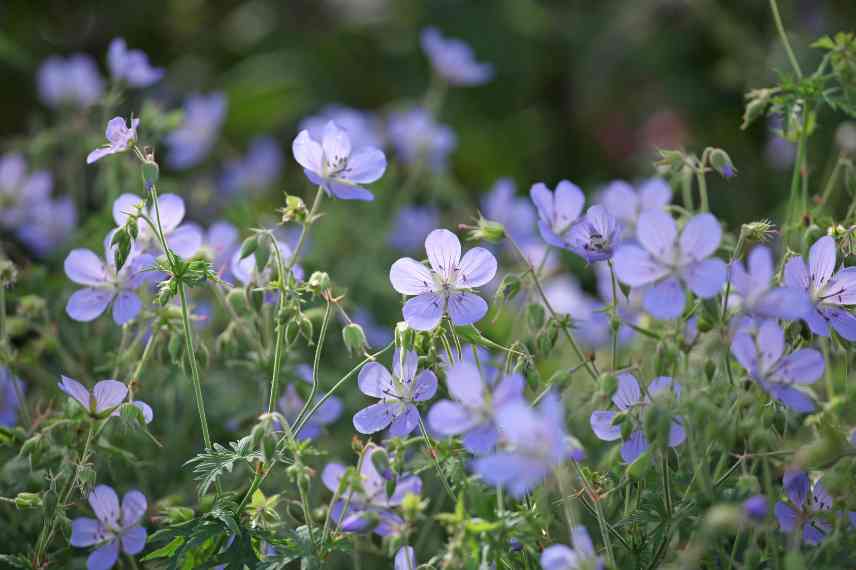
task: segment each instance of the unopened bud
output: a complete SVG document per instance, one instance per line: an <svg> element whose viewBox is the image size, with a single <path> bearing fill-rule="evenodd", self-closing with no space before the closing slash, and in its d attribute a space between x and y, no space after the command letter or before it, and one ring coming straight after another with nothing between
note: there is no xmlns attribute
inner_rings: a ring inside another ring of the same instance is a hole
<svg viewBox="0 0 856 570"><path fill-rule="evenodd" d="M356 323L350 323L343 328L342 333L344 343L350 354L361 354L367 347L366 335L365 334L362 327Z"/></svg>
<svg viewBox="0 0 856 570"><path fill-rule="evenodd" d="M725 178L730 178L736 175L737 171L728 155L723 149L716 148L711 151L710 158L710 165Z"/></svg>

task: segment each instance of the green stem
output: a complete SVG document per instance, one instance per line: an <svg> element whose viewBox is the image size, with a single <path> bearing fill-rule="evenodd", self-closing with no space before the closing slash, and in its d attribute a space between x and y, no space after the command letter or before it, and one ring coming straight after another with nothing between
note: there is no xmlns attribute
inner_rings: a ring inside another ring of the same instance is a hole
<svg viewBox="0 0 856 570"><path fill-rule="evenodd" d="M331 310L331 303L328 301L326 305L318 342L316 344L316 348L313 361L312 378L312 383L309 395L295 420L295 424L302 418L309 408L310 404L314 401L318 385L318 373L323 346L326 338Z"/></svg>
<svg viewBox="0 0 856 570"><path fill-rule="evenodd" d="M839 156L829 177L826 184L820 200L821 206L825 208L828 206L828 202L831 195L834 190L839 177L839 173L843 164L845 157L843 155Z"/></svg>
<svg viewBox="0 0 856 570"><path fill-rule="evenodd" d="M783 25L776 0L770 0L770 5L777 30L791 65L798 79L802 79L803 75L800 67L790 43Z"/></svg>
<svg viewBox="0 0 856 570"><path fill-rule="evenodd" d="M618 319L618 287L615 273L613 260L611 258L607 261L610 272L612 293L612 299L610 305L611 321ZM618 335L620 326L613 326L613 322L610 322L611 338L611 367L613 372L618 369L617 358L618 360Z"/></svg>
<svg viewBox="0 0 856 570"><path fill-rule="evenodd" d="M553 319L558 320L558 315L550 303L544 291L537 273L535 269L520 247L511 236L507 236L508 240L527 267L539 296ZM562 326L561 329L575 354L580 361L592 379L597 383L599 374L595 364L587 359L571 333L566 326Z"/></svg>
<svg viewBox="0 0 856 570"><path fill-rule="evenodd" d="M455 496L437 460L437 454L431 442L423 421L420 414L419 417L419 427L425 444L427 448L438 476L442 483L446 492L454 505L456 501Z"/></svg>
<svg viewBox="0 0 856 570"><path fill-rule="evenodd" d="M133 386L138 380L146 364L152 353L159 334L153 330L147 341L140 359L131 376L128 383L129 389L129 401L133 401L134 395L134 391Z"/></svg>
<svg viewBox="0 0 856 570"><path fill-rule="evenodd" d="M206 414L200 376L196 354L192 337L192 330L189 316L187 296L184 284L180 282L179 287L179 293L181 305L182 319L187 357L190 363L192 380L194 389L194 395L202 430L203 438L206 449L210 450L212 446Z"/></svg>
<svg viewBox="0 0 856 570"><path fill-rule="evenodd" d="M696 173L699 188L700 208L700 212L709 212L709 205L705 171L704 166L701 165Z"/></svg>
<svg viewBox="0 0 856 570"><path fill-rule="evenodd" d="M603 510L600 498L596 496L590 483L577 462L572 461L580 478L583 483L584 489L587 495L592 502L602 537L607 553L607 567L615 567L615 559L613 547L609 531L609 525Z"/></svg>

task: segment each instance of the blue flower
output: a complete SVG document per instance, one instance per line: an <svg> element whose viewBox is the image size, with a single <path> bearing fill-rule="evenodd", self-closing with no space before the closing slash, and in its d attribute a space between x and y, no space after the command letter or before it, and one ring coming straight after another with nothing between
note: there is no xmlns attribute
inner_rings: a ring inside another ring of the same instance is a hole
<svg viewBox="0 0 856 570"><path fill-rule="evenodd" d="M454 132L448 126L437 123L431 114L426 110L420 107L415 107L409 110L391 113L388 124L388 136L398 155L399 160L408 165L424 162L433 172L444 172L447 166L448 156L457 146L457 138Z"/></svg>
<svg viewBox="0 0 856 570"><path fill-rule="evenodd" d="M421 36L421 44L436 73L452 85L459 86L472 86L484 84L493 77L493 66L489 64L483 64L476 61L471 47L461 40L444 38L438 30L429 27L423 30Z"/></svg>
<svg viewBox="0 0 856 570"><path fill-rule="evenodd" d="M832 509L833 499L819 480L812 486L806 472L790 470L783 475L783 485L790 502L777 501L774 511L781 530L786 533L801 533L803 541L808 544L817 545L832 531L832 525L820 514Z"/></svg>
<svg viewBox="0 0 856 570"><path fill-rule="evenodd" d="M39 96L43 103L51 107L58 108L66 106L86 108L95 104L102 95L104 86L95 62L90 56L83 54L75 54L66 58L55 56L49 57L39 68L37 79Z"/></svg>
<svg viewBox="0 0 856 570"><path fill-rule="evenodd" d="M147 55L140 50L129 50L124 38L115 38L108 47L108 67L113 78L123 81L132 87L147 87L159 81L164 76L164 70L160 68L155 68L150 65Z"/></svg>
<svg viewBox="0 0 856 570"><path fill-rule="evenodd" d="M107 570L113 567L118 559L120 547L125 554L132 556L140 553L144 549L147 538L146 529L140 525L141 521L147 510L147 499L140 491L132 490L125 494L120 507L118 497L114 490L106 485L97 485L89 495L89 503L96 516L95 519L84 517L75 518L71 524L72 533L70 543L74 547L98 546L87 559L87 570Z"/></svg>
<svg viewBox="0 0 856 570"><path fill-rule="evenodd" d="M16 424L18 411L22 403L19 398L25 391L26 385L10 371L6 366L0 367L0 426L11 427Z"/></svg>
<svg viewBox="0 0 856 570"><path fill-rule="evenodd" d="M428 206L404 206L399 210L392 230L389 237L389 243L395 248L404 252L411 252L419 249L429 233L439 225L439 212L436 208Z"/></svg>
<svg viewBox="0 0 856 570"><path fill-rule="evenodd" d="M243 158L227 163L221 182L221 187L226 194L231 195L241 192L248 192L264 190L274 185L281 175L283 164L283 154L281 149L273 138L265 136L256 138L251 141L246 154Z"/></svg>
<svg viewBox="0 0 856 570"><path fill-rule="evenodd" d="M321 186L327 194L343 200L357 200L370 201L374 199L374 195L360 185L377 181L382 177L387 165L385 154L380 150L372 147L353 148L348 133L331 121L326 126L321 141L312 138L308 130L302 130L295 139L292 146L294 158L303 167L306 177L314 184Z"/></svg>
<svg viewBox="0 0 856 570"><path fill-rule="evenodd" d="M306 118L300 122L299 129L308 131L311 138L318 141L323 140L325 127L331 121L347 132L353 149L358 150L364 147L373 147L380 148L384 147L383 135L379 121L373 114L338 105L328 105L320 110L318 114Z"/></svg>
<svg viewBox="0 0 856 570"><path fill-rule="evenodd" d="M189 97L185 103L182 124L175 130L167 135L165 141L170 150L167 156L167 163L172 167L178 169L188 169L202 162L213 148L225 118L227 109L227 101L224 94L217 92L206 95L195 94Z"/></svg>
<svg viewBox="0 0 856 570"><path fill-rule="evenodd" d="M576 526L571 529L571 540L572 548L562 544L551 545L542 552L540 561L543 570L603 570L604 562L597 554L586 528L582 526Z"/></svg>

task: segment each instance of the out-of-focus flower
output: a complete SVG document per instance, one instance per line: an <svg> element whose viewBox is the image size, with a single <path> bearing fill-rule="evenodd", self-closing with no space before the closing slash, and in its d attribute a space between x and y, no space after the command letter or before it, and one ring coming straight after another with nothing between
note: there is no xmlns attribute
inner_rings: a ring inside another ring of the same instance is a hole
<svg viewBox="0 0 856 570"><path fill-rule="evenodd" d="M128 393L126 385L115 380L109 379L97 382L91 392L77 381L63 375L61 380L58 384L59 389L77 402L89 413L96 416L103 416L117 408L124 400Z"/></svg>
<svg viewBox="0 0 856 570"><path fill-rule="evenodd" d="M384 144L382 129L377 118L373 114L338 105L328 105L320 110L318 114L305 118L299 125L299 129L308 131L311 138L317 141L323 140L326 125L332 121L348 134L353 150L358 150L364 147L382 148Z"/></svg>
<svg viewBox="0 0 856 570"><path fill-rule="evenodd" d="M635 233L637 221L641 213L650 209L663 210L670 203L672 196L672 189L665 180L658 178L653 178L643 182L635 188L626 182L619 180L611 182L599 193L599 201L617 220L623 224L627 237L632 237Z"/></svg>
<svg viewBox="0 0 856 570"><path fill-rule="evenodd" d="M27 162L22 155L15 153L0 156L0 226L6 229L13 230L20 228L26 221L31 212L42 204L48 201L53 185L53 180L50 174L45 171L28 172Z"/></svg>
<svg viewBox="0 0 856 570"><path fill-rule="evenodd" d="M185 102L183 120L180 127L167 135L165 141L170 150L166 162L172 167L178 169L187 169L197 165L205 159L213 147L219 134L226 115L227 107L227 100L224 94L217 92L206 95L194 94Z"/></svg>
<svg viewBox="0 0 856 570"><path fill-rule="evenodd" d="M535 410L523 401L515 401L503 407L497 414L497 423L500 434L501 447L496 453L476 459L472 465L474 471L490 485L498 485L507 489L514 497L519 498L537 485L555 468L570 458L579 461L584 458L584 452L577 442L567 434L564 423L564 411L561 400L554 392L549 392Z"/></svg>
<svg viewBox="0 0 856 570"><path fill-rule="evenodd" d="M160 68L155 68L150 65L147 55L142 50L129 50L124 39L120 37L113 39L108 48L107 60L111 75L115 79L123 81L132 87L140 88L149 86L159 81L164 76L164 70Z"/></svg>
<svg viewBox="0 0 856 570"><path fill-rule="evenodd" d="M161 225L168 247L183 258L188 258L194 255L200 248L203 242L202 230L194 224L187 223L182 224L186 211L184 201L180 196L168 193L158 196L158 208L156 212L154 205L150 207L147 213L150 220L155 220L159 213ZM132 212L136 211L136 206L143 203L143 199L135 194L126 193L119 196L114 203L112 210L114 220L117 226L123 226ZM135 243L139 250L147 252L160 252L161 246L155 233L147 223L138 223L139 233Z"/></svg>
<svg viewBox="0 0 856 570"><path fill-rule="evenodd" d="M252 140L245 156L241 159L227 163L221 182L222 189L226 194L231 195L243 192L249 192L267 189L279 179L283 165L283 153L277 142L271 137L256 137Z"/></svg>
<svg viewBox="0 0 856 570"><path fill-rule="evenodd" d="M108 570L114 566L118 559L120 549L131 557L143 551L147 538L147 531L139 524L147 509L147 499L140 491L132 490L125 494L120 507L118 497L114 490L106 485L97 485L89 495L89 502L96 518L79 517L72 521L72 533L70 545L82 548L92 546L98 546L89 556L87 562L87 570Z"/></svg>
<svg viewBox="0 0 856 570"><path fill-rule="evenodd" d="M516 188L514 182L509 178L501 178L495 182L490 191L485 195L481 201L482 212L486 218L502 223L507 233L520 245L531 243L535 236L535 229L537 217L532 204L525 197L516 195Z"/></svg>
<svg viewBox="0 0 856 570"><path fill-rule="evenodd" d="M611 339L609 316L605 310L605 304L584 292L573 278L568 275L562 275L544 283L545 294L551 305L558 313L568 315L573 319L574 335L583 346L595 350L609 346ZM623 294L619 293L619 314L625 322L634 323L638 320L638 309L634 309L634 305L622 302ZM634 335L633 329L623 324L619 330L619 343L624 344L630 341ZM608 296L604 302L610 302Z"/></svg>
<svg viewBox="0 0 856 570"><path fill-rule="evenodd" d="M389 119L387 128L388 136L400 160L409 165L424 162L432 171L441 172L445 171L449 154L457 147L457 138L454 132L448 126L437 123L431 114L426 110L420 107L416 107L409 110L392 113Z"/></svg>
<svg viewBox="0 0 856 570"><path fill-rule="evenodd" d="M336 421L342 413L344 406L340 398L332 396L322 404L304 425L299 433L295 434L298 440L316 439L321 434L324 427ZM285 393L278 402L278 406L286 420L293 423L304 406L305 401L300 395L294 384L288 384ZM312 384L312 369L310 365L302 364L296 367L297 376L303 381ZM320 399L320 394L316 399Z"/></svg>
<svg viewBox="0 0 856 570"><path fill-rule="evenodd" d="M457 86L475 86L488 82L493 76L493 66L489 64L478 63L470 46L461 40L443 37L437 29L429 27L423 30L421 36L421 44L423 49L428 57L435 72L450 84Z"/></svg>
<svg viewBox="0 0 856 570"><path fill-rule="evenodd" d="M153 265L155 260L151 255L136 252L134 246L123 268L117 272L115 261L115 247L110 245L114 231L110 232L104 240L105 262L89 249L75 249L70 252L64 262L65 273L72 281L85 286L70 297L66 306L66 313L73 319L79 321L91 321L97 318L113 303L113 319L116 324L122 325L135 317L142 308L142 302L135 290L155 275L144 270Z"/></svg>
<svg viewBox="0 0 856 570"><path fill-rule="evenodd" d="M54 108L69 106L86 108L96 103L103 93L103 81L98 71L96 63L90 56L83 54L75 54L65 58L58 56L52 56L45 60L38 71L37 80L39 96L43 103Z"/></svg>
<svg viewBox="0 0 856 570"><path fill-rule="evenodd" d="M755 495L743 502L743 508L747 516L752 520L756 522L762 522L767 516L769 509L767 498L763 495Z"/></svg>
<svg viewBox="0 0 856 570"><path fill-rule="evenodd" d="M77 227L77 211L70 196L57 199L49 199L33 204L27 213L26 222L19 227L17 234L19 239L38 256L45 257L54 251L63 247L67 239Z"/></svg>
<svg viewBox="0 0 856 570"><path fill-rule="evenodd" d="M410 546L402 546L397 552L394 559L394 570L415 570L417 567L414 547Z"/></svg>
<svg viewBox="0 0 856 570"><path fill-rule="evenodd" d="M403 519L394 512L408 494L419 495L422 487L421 479L417 475L403 474L391 479L394 475L378 472L376 463L384 463L375 459L376 454L387 456L386 450L370 442L366 447L359 472L363 489L359 490L347 486L337 502L333 506L329 515L334 524L342 517L341 529L345 532L362 532L372 530L380 536L394 535L403 523ZM329 491L335 493L346 470L343 464L331 463L326 465L322 473L322 481ZM392 495L387 495L387 483L390 480L394 481ZM374 519L378 522L375 527L370 526ZM347 511L342 514L346 506L347 497Z"/></svg>
<svg viewBox="0 0 856 570"><path fill-rule="evenodd" d="M393 334L390 327L379 325L371 312L363 307L357 307L353 313L352 318L353 322L358 324L363 328L369 345L373 347L382 347L389 343L393 340Z"/></svg>
<svg viewBox="0 0 856 570"><path fill-rule="evenodd" d="M571 529L571 548L563 544L556 544L545 548L541 555L540 561L543 570L603 570L604 566L603 560L598 556L586 528L582 526L576 526Z"/></svg>
<svg viewBox="0 0 856 570"><path fill-rule="evenodd" d="M435 208L428 206L404 206L399 210L392 230L389 237L389 242L392 247L404 252L411 252L419 249L429 233L439 225L439 211Z"/></svg>
<svg viewBox="0 0 856 570"><path fill-rule="evenodd" d="M238 246L239 232L235 226L228 222L222 220L213 223L206 232L205 237L204 244L211 252L213 266L218 275L225 280L230 274L231 259Z"/></svg>
<svg viewBox="0 0 856 570"><path fill-rule="evenodd" d="M829 336L831 327L840 335L848 341L856 341L856 317L843 307L856 305L856 268L841 268L836 272L836 249L835 240L829 236L823 236L810 247L808 267L802 257L794 257L788 260L784 269L784 282L786 286L804 291L809 295L813 306L803 317L813 333L820 336Z"/></svg>
<svg viewBox="0 0 856 570"><path fill-rule="evenodd" d="M108 143L90 152L86 159L86 164L91 164L106 156L127 151L135 144L137 137L137 129L140 122L139 118L132 118L130 129L127 125L124 117L115 117L108 122L105 133Z"/></svg>
<svg viewBox="0 0 856 570"><path fill-rule="evenodd" d="M386 169L387 163L384 153L379 149L372 147L353 148L348 133L331 121L327 123L321 142L311 137L308 130L302 130L295 139L292 146L294 158L304 169L305 176L314 184L321 186L328 194L340 199L370 201L374 199L373 194L360 185L377 181L382 177Z"/></svg>
<svg viewBox="0 0 856 570"><path fill-rule="evenodd" d="M790 503L783 501L777 501L774 511L782 531L786 533L801 532L803 541L809 544L815 545L820 543L832 529L832 525L819 514L831 510L833 502L831 497L819 480L812 486L807 474L801 471L786 471L783 478L783 484Z"/></svg>
<svg viewBox="0 0 856 570"><path fill-rule="evenodd" d="M476 363L461 361L453 364L447 371L446 381L449 394L453 400L443 399L434 404L428 413L428 423L434 433L443 436L462 435L462 443L471 453L482 454L491 453L500 437L496 425L496 413L506 404L522 399L525 382L521 376L515 373L504 377L491 385L484 380Z"/></svg>
<svg viewBox="0 0 856 570"><path fill-rule="evenodd" d="M699 297L705 299L712 297L719 293L726 279L726 265L721 259L711 257L718 247L721 239L721 229L717 220L710 214L699 214L690 219L679 234L675 221L666 212L650 209L640 215L636 231L636 237L641 245L627 244L620 246L615 254L615 269L618 279L632 287L648 286L643 301L644 309L658 319L674 319L682 314L686 300L685 286Z"/></svg>
<svg viewBox="0 0 856 570"><path fill-rule="evenodd" d="M389 434L394 437L405 437L419 425L420 415L415 403L431 399L437 391L437 378L431 370L418 371L418 357L415 352L409 351L402 355L397 349L393 357L393 374L379 363L371 362L362 367L358 379L358 384L361 392L380 401L365 408L356 413L353 418L354 427L361 433L368 434L375 433L389 426Z"/></svg>
<svg viewBox="0 0 856 570"><path fill-rule="evenodd" d="M650 446L642 427L642 413L652 403L651 399L663 390L671 390L676 399L680 394L680 384L674 383L671 377L661 376L653 379L648 386L644 398L637 379L630 373L620 373L618 377L618 388L612 399L619 412L600 410L593 411L590 418L590 424L595 435L603 441L614 441L622 438L622 428L616 422L616 417L623 417L625 421L635 422L628 439L624 441L620 451L622 459L627 463L632 463ZM677 447L687 438L683 425L683 418L677 417L672 420L668 437L668 446Z"/></svg>
<svg viewBox="0 0 856 570"><path fill-rule="evenodd" d="M390 269L390 282L395 290L404 295L416 295L404 304L403 314L408 325L417 330L431 330L439 324L445 313L455 325L473 324L485 316L488 309L487 303L481 297L468 291L486 284L496 275L497 259L485 248L477 247L470 250L461 258L461 242L451 231L439 229L430 233L424 242L431 269L414 259L407 257L397 260Z"/></svg>
<svg viewBox="0 0 856 570"><path fill-rule="evenodd" d="M23 381L13 375L11 371L3 365L0 369L0 426L11 427L16 424L18 411L22 403L18 397L23 395L26 387Z"/></svg>
<svg viewBox="0 0 856 570"><path fill-rule="evenodd" d="M251 255L241 259L239 249L232 255L230 267L233 276L245 285L254 284L260 286L266 285L270 282L272 275L271 262L260 272L257 267L255 257ZM277 240L277 244L284 263L288 263L293 254L291 248L284 242ZM292 269L292 273L297 280L303 280L304 274L302 267L297 263Z"/></svg>
<svg viewBox="0 0 856 570"><path fill-rule="evenodd" d="M824 372L824 360L821 352L811 348L803 348L785 356L785 334L774 319L762 323L755 335L743 330L735 334L731 346L731 352L754 380L773 397L798 412L808 413L815 409L815 405L809 394L793 385L814 384Z"/></svg>

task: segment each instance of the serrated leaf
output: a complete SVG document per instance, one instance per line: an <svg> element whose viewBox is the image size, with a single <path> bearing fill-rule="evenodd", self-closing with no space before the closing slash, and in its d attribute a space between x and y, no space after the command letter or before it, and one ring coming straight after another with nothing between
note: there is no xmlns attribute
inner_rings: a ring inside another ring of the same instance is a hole
<svg viewBox="0 0 856 570"><path fill-rule="evenodd" d="M166 545L148 554L141 559L143 562L154 559L163 558L171 558L175 555L177 550L185 543L185 538L180 536L176 537Z"/></svg>

